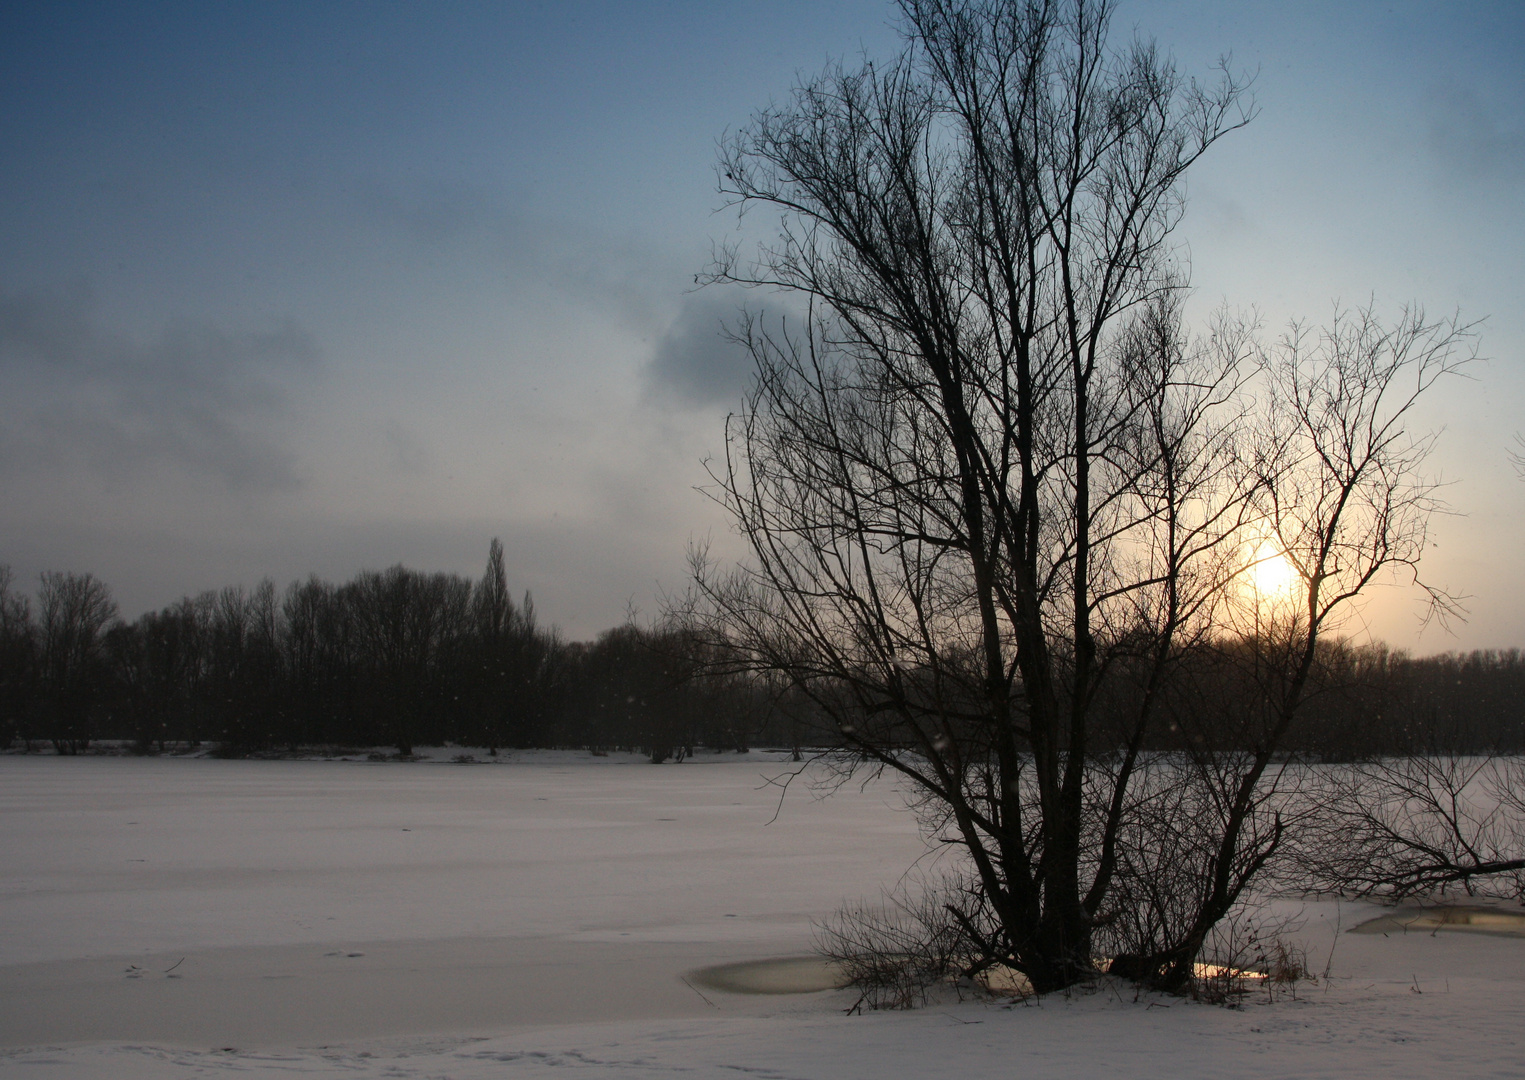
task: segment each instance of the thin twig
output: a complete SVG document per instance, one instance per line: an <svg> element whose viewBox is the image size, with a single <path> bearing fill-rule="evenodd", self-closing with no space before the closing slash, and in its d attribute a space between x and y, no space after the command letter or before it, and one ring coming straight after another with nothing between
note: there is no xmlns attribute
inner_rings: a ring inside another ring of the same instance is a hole
<svg viewBox="0 0 1525 1080"><path fill-rule="evenodd" d="M719 1007L710 999L695 987L686 976L680 976L681 980L704 1001L713 1008L718 1009Z"/></svg>

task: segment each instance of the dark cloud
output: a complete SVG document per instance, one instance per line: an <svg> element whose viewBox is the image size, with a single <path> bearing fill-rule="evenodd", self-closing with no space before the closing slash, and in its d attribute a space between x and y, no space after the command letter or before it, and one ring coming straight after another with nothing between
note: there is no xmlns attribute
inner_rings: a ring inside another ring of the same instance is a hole
<svg viewBox="0 0 1525 1080"><path fill-rule="evenodd" d="M286 408L290 382L311 370L318 353L310 334L293 322L262 331L231 331L203 323L176 320L144 343L102 324L89 288L78 286L67 290L32 294L0 293L0 439L0 462L10 468L83 466L110 483L122 481L151 465L171 463L239 490L291 488L298 484L294 459L271 428Z"/></svg>
<svg viewBox="0 0 1525 1080"><path fill-rule="evenodd" d="M746 348L730 339L726 330L740 322L741 297L718 290L689 294L655 350L645 372L651 396L699 406L738 402L749 384L753 369L752 360Z"/></svg>
<svg viewBox="0 0 1525 1080"><path fill-rule="evenodd" d="M1468 180L1505 181L1517 184L1525 179L1525 132L1503 130L1495 117L1474 90L1452 86L1432 90L1428 96L1429 127L1428 134L1429 146L1440 168L1447 174Z"/></svg>

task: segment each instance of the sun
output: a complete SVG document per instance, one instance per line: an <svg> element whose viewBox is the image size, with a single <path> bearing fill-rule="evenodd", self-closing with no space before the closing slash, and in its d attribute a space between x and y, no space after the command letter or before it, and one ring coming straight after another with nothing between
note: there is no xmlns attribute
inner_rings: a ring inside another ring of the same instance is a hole
<svg viewBox="0 0 1525 1080"><path fill-rule="evenodd" d="M1299 574L1291 562L1272 540L1267 539L1257 549L1249 569L1250 581L1258 597L1263 600L1280 600L1290 598L1299 580Z"/></svg>

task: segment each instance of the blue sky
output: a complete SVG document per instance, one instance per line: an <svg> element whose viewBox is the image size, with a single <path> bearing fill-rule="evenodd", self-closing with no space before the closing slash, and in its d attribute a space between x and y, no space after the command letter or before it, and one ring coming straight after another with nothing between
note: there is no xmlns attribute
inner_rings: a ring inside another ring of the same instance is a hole
<svg viewBox="0 0 1525 1080"><path fill-rule="evenodd" d="M723 3L279 4L0 4L0 556L25 584L44 568L92 570L112 585L128 616L204 588L319 573L333 579L392 563L477 574L492 535L503 537L511 576L570 637L590 635L682 583L686 543L711 535L719 552L734 550L723 519L696 488L746 371L712 333L734 298L687 290L715 242L736 228L713 191L715 140L831 57L894 50L893 11L878 1L737 0ZM1440 522L1428 576L1474 599L1455 637L1419 627L1406 592L1386 590L1351 628L1421 651L1525 643L1525 489L1506 458L1513 433L1525 427L1525 10L1515 4L1138 3L1121 4L1113 33L1154 35L1191 74L1225 53L1255 77L1261 116L1197 166L1179 239L1191 260L1196 309L1255 306L1272 332L1293 316L1323 322L1336 301L1483 318L1482 362L1428 405L1424 423L1445 429L1435 461L1459 515Z"/></svg>

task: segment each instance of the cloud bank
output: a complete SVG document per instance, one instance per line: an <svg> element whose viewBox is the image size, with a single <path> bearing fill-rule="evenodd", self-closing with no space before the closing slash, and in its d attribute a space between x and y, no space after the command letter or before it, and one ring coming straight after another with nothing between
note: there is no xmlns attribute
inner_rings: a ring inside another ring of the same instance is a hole
<svg viewBox="0 0 1525 1080"><path fill-rule="evenodd" d="M290 489L300 485L296 459L280 440L274 424L285 411L294 385L313 371L320 352L311 334L292 320L264 330L230 330L205 322L171 320L146 342L103 323L89 287L78 285L53 292L0 293L0 376L8 390L0 410L0 469L33 473L40 469L82 468L108 484L119 484L154 467L169 465L217 481L236 492Z"/></svg>

